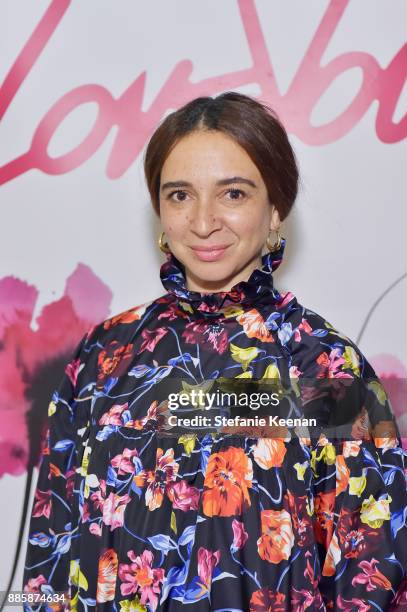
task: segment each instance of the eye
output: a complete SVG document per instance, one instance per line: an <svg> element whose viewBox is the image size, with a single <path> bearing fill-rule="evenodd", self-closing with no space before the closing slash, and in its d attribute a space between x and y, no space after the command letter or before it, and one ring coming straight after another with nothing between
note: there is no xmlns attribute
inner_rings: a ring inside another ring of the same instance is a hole
<svg viewBox="0 0 407 612"><path fill-rule="evenodd" d="M244 198L245 194L246 196L245 192L240 189L236 188L231 188L226 193L234 194L232 195L234 196L241 194ZM233 197L230 199L234 200L243 199L238 197Z"/></svg>
<svg viewBox="0 0 407 612"><path fill-rule="evenodd" d="M173 195L178 194L183 194L185 197L186 193L186 192L182 190L176 190L169 193L168 198L176 202L182 202L186 199L185 198L179 199L173 199Z"/></svg>

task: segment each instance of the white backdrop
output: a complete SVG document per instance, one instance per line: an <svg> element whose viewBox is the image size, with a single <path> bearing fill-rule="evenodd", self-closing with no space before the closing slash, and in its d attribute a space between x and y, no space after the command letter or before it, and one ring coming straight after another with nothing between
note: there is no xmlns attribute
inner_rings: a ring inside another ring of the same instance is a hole
<svg viewBox="0 0 407 612"><path fill-rule="evenodd" d="M233 90L252 95L274 106L285 123L300 163L302 187L294 210L282 226L287 242L284 262L276 274L276 287L293 292L301 303L318 312L358 343L383 380L393 375L407 380L407 276L406 239L406 98L407 46L405 40L406 0L315 0L306 3L301 0L161 0L109 2L105 0L3 0L0 6L0 197L2 229L0 247L0 488L3 553L0 560L0 590L6 587L16 540L25 480L25 462L28 445L25 416L30 406L21 369L21 354L34 383L38 366L46 365L64 346L68 348L88 325L165 293L158 277L162 258L156 242L161 228L152 211L142 172L141 154L156 124L166 114L194 97ZM377 299L387 290L362 331L367 315ZM13 588L21 588L22 558ZM398 418L405 419L402 401L397 401Z"/></svg>

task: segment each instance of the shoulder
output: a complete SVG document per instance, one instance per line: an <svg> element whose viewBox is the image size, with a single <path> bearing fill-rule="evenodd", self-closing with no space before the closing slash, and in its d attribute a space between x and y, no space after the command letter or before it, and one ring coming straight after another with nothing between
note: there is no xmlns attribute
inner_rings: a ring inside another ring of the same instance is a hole
<svg viewBox="0 0 407 612"><path fill-rule="evenodd" d="M92 361L101 353L130 350L136 342L142 342L143 337L147 334L149 329L153 330L156 325L155 321L162 316L172 299L168 293L164 295L131 307L98 322L88 329L81 341L79 353L82 361Z"/></svg>
<svg viewBox="0 0 407 612"><path fill-rule="evenodd" d="M171 300L170 295L167 294L139 304L111 316L95 324L87 330L76 350L75 357L79 370L82 374L80 378L84 384L89 376L93 376L95 372L102 369L107 371L120 362L126 363L150 337L156 326L156 321L165 310Z"/></svg>
<svg viewBox="0 0 407 612"><path fill-rule="evenodd" d="M358 345L342 330L321 314L301 304L295 300L295 302L285 317L285 324L289 325L286 347L300 371L311 375L335 377L348 376L362 377L375 375L372 367Z"/></svg>
<svg viewBox="0 0 407 612"><path fill-rule="evenodd" d="M127 341L147 326L151 320L158 316L163 304L168 303L167 294L148 301L141 303L123 311L115 314L101 321L94 325L87 331L86 338L86 343L88 346L94 344L103 344L112 340L123 341Z"/></svg>

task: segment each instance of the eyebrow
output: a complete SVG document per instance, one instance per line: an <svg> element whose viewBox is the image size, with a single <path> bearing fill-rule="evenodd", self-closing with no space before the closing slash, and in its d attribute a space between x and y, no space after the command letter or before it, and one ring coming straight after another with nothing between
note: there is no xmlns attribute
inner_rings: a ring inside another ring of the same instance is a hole
<svg viewBox="0 0 407 612"><path fill-rule="evenodd" d="M240 176L237 176L218 180L216 183L217 186L222 186L232 184L247 184L254 188L258 188L255 182L249 179ZM186 181L179 180L177 181L170 181L163 184L160 189L162 191L172 188L192 187L192 184Z"/></svg>

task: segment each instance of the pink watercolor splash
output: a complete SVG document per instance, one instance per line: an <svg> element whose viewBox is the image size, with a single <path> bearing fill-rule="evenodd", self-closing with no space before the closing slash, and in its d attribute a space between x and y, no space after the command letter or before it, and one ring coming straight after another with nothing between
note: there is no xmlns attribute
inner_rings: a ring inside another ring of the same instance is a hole
<svg viewBox="0 0 407 612"><path fill-rule="evenodd" d="M385 353L380 353L369 359L369 361L379 377L388 395L401 435L403 444L403 448L407 450L407 369L401 361L393 355Z"/></svg>
<svg viewBox="0 0 407 612"><path fill-rule="evenodd" d="M45 306L36 320L38 331L32 331L31 324L38 293L34 286L11 275L0 280L0 302L1 306L0 335L0 479L4 474L21 475L26 471L30 445L27 416L33 410L33 403L30 399L30 389L41 387L44 371L52 378L56 376L52 367L56 361L69 358L71 352L88 329L109 317L112 292L93 272L87 265L79 264L66 283L64 294L60 299ZM406 409L407 387L407 369L397 357L389 354L377 354L369 360L388 394L403 439L403 446L407 451L407 413ZM51 383L59 384L56 378Z"/></svg>
<svg viewBox="0 0 407 612"><path fill-rule="evenodd" d="M36 332L31 329L33 314L39 292L34 286L13 276L7 276L0 280L0 302L1 306L0 335L0 478L5 474L20 475L26 471L30 448L30 444L27 417L33 406L33 390L42 385L38 377L41 372L41 380L47 380L47 387L52 383L58 384L59 380L51 380L56 374L54 364L60 360L67 359L86 331L109 316L112 291L93 272L87 265L79 264L66 283L64 294L60 299L45 306L35 321L38 328Z"/></svg>

